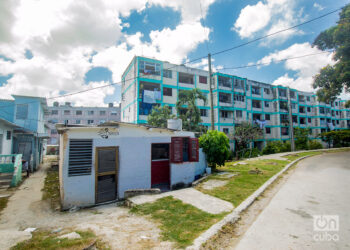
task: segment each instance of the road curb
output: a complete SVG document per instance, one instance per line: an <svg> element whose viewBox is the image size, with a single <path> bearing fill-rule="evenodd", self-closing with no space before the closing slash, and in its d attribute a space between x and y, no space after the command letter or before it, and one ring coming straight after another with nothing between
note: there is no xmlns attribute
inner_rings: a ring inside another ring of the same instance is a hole
<svg viewBox="0 0 350 250"><path fill-rule="evenodd" d="M279 172L273 176L268 180L259 188L251 195L246 199L229 214L225 216L222 220L211 226L210 228L195 239L192 245L186 248L188 250L200 249L201 246L213 236L219 232L223 227L229 223L234 223L240 218L240 214L244 211L264 192L275 180L296 163L306 158L313 156L314 155L308 155L295 160L287 165Z"/></svg>

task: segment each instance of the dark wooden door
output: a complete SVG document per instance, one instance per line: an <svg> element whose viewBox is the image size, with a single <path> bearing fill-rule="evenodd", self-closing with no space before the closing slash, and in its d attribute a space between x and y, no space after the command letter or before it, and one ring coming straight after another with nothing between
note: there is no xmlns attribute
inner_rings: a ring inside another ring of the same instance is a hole
<svg viewBox="0 0 350 250"><path fill-rule="evenodd" d="M170 181L170 166L169 159L170 155L169 152L170 144L166 143L158 143L156 144L152 144L152 151L151 172L151 186L154 187L163 186L167 186L168 188Z"/></svg>
<svg viewBox="0 0 350 250"><path fill-rule="evenodd" d="M95 188L96 196L96 203L100 203L115 200L117 199L118 170L118 147L97 147L96 150L96 180L95 178L96 184Z"/></svg>

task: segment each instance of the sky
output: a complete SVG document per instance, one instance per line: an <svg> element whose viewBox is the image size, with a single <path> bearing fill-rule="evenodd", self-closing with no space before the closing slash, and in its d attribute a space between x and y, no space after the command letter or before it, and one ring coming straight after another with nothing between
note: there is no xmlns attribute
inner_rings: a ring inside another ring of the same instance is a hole
<svg viewBox="0 0 350 250"><path fill-rule="evenodd" d="M343 0L259 0L131 0L125 1L111 0L0 0L0 99L11 99L12 94L39 96L50 98L65 94L94 88L98 89L75 95L48 100L50 105L53 101L63 102L68 101L80 106L106 106L108 102L120 103L120 82L122 74L134 56L146 56L179 64L184 63L188 66L207 69L206 59L191 62L195 59L242 44L268 34L287 28L337 9L350 2ZM336 24L338 12L318 20L218 55L213 56L213 68L217 71L267 83L282 85L305 91L312 91L313 76L324 66L334 63L331 52L322 53L311 44L320 32ZM311 54L318 54L301 58L284 61L279 60ZM260 63L264 64L259 66L236 68ZM109 87L98 88L112 83ZM350 97L343 93L342 98Z"/></svg>

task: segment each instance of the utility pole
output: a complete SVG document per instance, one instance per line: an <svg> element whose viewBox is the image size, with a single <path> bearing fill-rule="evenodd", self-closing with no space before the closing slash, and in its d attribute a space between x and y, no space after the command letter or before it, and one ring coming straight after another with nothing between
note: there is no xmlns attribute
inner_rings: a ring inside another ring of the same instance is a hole
<svg viewBox="0 0 350 250"><path fill-rule="evenodd" d="M211 119L211 130L213 130L215 129L214 124L214 115L213 102L213 98L212 81L212 77L211 60L211 55L209 52L208 56L208 60L209 74L209 79L210 95L210 103Z"/></svg>
<svg viewBox="0 0 350 250"><path fill-rule="evenodd" d="M290 95L290 89L288 86L287 91L288 104L289 116L289 132L290 136L291 150L292 152L295 151L295 147L294 134L293 124L292 113L292 105Z"/></svg>

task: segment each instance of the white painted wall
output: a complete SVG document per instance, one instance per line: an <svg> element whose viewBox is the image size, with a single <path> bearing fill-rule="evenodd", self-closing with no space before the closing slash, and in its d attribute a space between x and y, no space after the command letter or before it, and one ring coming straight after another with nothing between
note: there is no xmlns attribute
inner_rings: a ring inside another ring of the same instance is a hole
<svg viewBox="0 0 350 250"><path fill-rule="evenodd" d="M66 133L68 137L66 148L61 147L65 154L63 165L60 165L61 181L62 188L61 189L62 205L65 210L73 206L87 206L95 204L95 151L96 147L119 146L119 152L118 194L119 199L124 198L124 191L131 189L147 189L151 188L151 143L171 143L171 136L189 136L194 137L193 132L177 131L172 131L161 129L148 129L144 127L140 127L125 125L118 128L119 135L112 135L107 139L102 138L97 134L101 127L95 128L70 128ZM68 171L69 139L93 139L93 165L91 175L84 176L68 177ZM205 155L200 151L200 162L191 162L183 164L175 164L175 167L171 166L171 185L179 182L190 183L194 180L196 174L204 172L205 166Z"/></svg>
<svg viewBox="0 0 350 250"><path fill-rule="evenodd" d="M2 152L0 152L0 154L5 154L3 155L12 154L12 150L13 132L13 128L4 124L1 121L0 123L0 133L2 136L2 140L0 140L0 142L2 145ZM9 140L7 140L7 131L11 131L11 139Z"/></svg>

